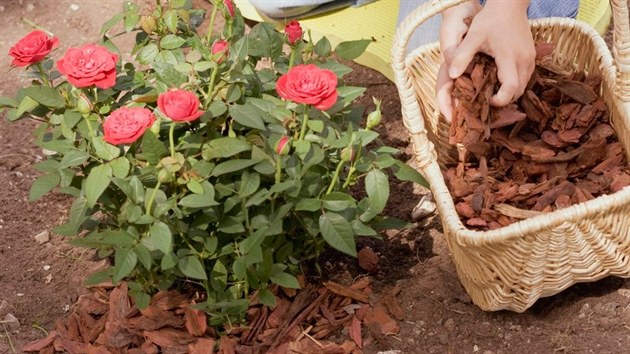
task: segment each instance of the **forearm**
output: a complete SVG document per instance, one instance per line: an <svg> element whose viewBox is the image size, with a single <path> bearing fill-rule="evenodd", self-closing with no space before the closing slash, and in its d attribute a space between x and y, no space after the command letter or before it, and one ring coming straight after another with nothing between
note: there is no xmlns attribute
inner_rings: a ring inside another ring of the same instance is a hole
<svg viewBox="0 0 630 354"><path fill-rule="evenodd" d="M500 11L526 13L528 8L530 4L530 0L484 0L484 7L489 8Z"/></svg>

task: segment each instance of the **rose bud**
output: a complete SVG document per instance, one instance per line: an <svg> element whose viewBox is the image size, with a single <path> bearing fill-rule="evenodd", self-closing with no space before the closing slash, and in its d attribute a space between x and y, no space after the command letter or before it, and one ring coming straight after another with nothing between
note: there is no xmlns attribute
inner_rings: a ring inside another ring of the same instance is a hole
<svg viewBox="0 0 630 354"><path fill-rule="evenodd" d="M158 97L157 104L159 109L165 116L174 121L181 122L190 122L199 118L204 112L199 110L200 101L196 95L189 91L174 89L160 94Z"/></svg>
<svg viewBox="0 0 630 354"><path fill-rule="evenodd" d="M140 25L144 32L148 33L146 34L151 34L156 28L156 21L154 17L153 16L149 16L143 15L140 20Z"/></svg>
<svg viewBox="0 0 630 354"><path fill-rule="evenodd" d="M224 0L224 3L227 10L227 12L230 18L234 18L235 16L235 8L234 4L232 0Z"/></svg>
<svg viewBox="0 0 630 354"><path fill-rule="evenodd" d="M223 61L227 56L229 52L229 43L225 40L218 40L212 45L211 52L215 60L218 64L222 63Z"/></svg>
<svg viewBox="0 0 630 354"><path fill-rule="evenodd" d="M79 93L77 99L77 108L79 112L83 115L88 115L92 112L93 106L93 104L85 94L81 93Z"/></svg>
<svg viewBox="0 0 630 354"><path fill-rule="evenodd" d="M47 34L42 31L37 30L30 33L21 39L9 50L9 55L14 58L11 63L12 66L20 67L27 66L38 63L46 57L54 48L58 46L59 42L57 37L49 38Z"/></svg>
<svg viewBox="0 0 630 354"><path fill-rule="evenodd" d="M373 97L373 101L376 106L376 109L368 115L366 124L367 128L367 129L371 129L379 125L381 121L382 115L381 108L380 110L381 102L381 101Z"/></svg>
<svg viewBox="0 0 630 354"><path fill-rule="evenodd" d="M291 46L296 45L297 42L301 40L303 35L303 31L301 26L298 21L294 20L291 20L285 27L285 34L286 32L288 42Z"/></svg>
<svg viewBox="0 0 630 354"><path fill-rule="evenodd" d="M279 155L282 156L286 156L290 152L290 148L291 142L288 136L282 136L276 143L274 147L275 152Z"/></svg>
<svg viewBox="0 0 630 354"><path fill-rule="evenodd" d="M347 147L343 149L342 148L341 154L340 156L342 161L347 162L351 162L354 160L355 156L355 149L352 147Z"/></svg>

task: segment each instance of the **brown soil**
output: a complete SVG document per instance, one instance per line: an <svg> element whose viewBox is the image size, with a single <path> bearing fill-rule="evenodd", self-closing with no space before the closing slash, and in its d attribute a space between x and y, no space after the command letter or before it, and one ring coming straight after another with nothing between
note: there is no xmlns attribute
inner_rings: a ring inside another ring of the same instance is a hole
<svg viewBox="0 0 630 354"><path fill-rule="evenodd" d="M381 256L378 271L373 274L375 297L393 285L401 285L403 290L398 298L406 313L399 335L378 338L364 350L367 354L385 351L392 353L621 353L630 351L630 281L611 277L595 283L577 285L555 296L538 301L533 308L522 314L507 312L483 312L472 303L460 285L437 218L429 218L404 231L387 233L382 241L372 239L359 241L360 246L369 246ZM36 203L28 203L28 189L38 173L31 164L42 158L41 151L33 146L30 133L34 124L27 122L10 124L0 119L0 209L0 322L8 312L19 320L20 326L16 329L3 322L0 326L0 353L20 352L19 348L28 342L45 336L44 331L53 329L55 319L60 318L85 290L81 285L87 274L102 265L91 252L69 246L64 239L52 233L52 228L66 217L70 199L52 193ZM0 95L11 95L28 80L18 70L9 70L9 57L5 55L11 45L31 30L25 19L56 33L62 44L61 50L95 40L103 20L119 10L121 2L117 0L57 0L16 0L0 2L0 17L4 20L0 41L1 71ZM399 101L395 86L380 74L354 64L355 71L348 79L352 85L369 87L362 103L369 105L373 95L383 100L384 122L380 129L386 144L397 147L404 151L402 158L410 159L411 153L407 131L402 124ZM388 213L407 220L419 196L410 183L393 183ZM362 273L355 260L330 253L322 263L325 269L344 269L332 276L340 282L355 278ZM41 245L33 237L44 231L50 232L50 241Z"/></svg>

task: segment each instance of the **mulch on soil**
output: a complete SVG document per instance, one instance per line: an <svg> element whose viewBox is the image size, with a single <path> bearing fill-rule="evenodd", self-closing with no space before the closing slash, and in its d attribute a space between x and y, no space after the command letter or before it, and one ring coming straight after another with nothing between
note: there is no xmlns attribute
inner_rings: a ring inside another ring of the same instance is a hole
<svg viewBox="0 0 630 354"><path fill-rule="evenodd" d="M383 293L377 301L369 301L372 294L371 278L366 276L358 279L348 286L331 281L324 282L323 285L305 284L305 277L300 277L301 290L287 289L276 286L272 289L277 304L274 308L259 303L256 292L252 295L245 325L227 326L220 336L214 328L207 325L207 316L202 310L194 308L195 303L202 301L195 292L181 293L175 290L159 292L153 296L148 308L138 309L129 295L127 284L122 283L115 287L109 284L91 288L91 293L80 297L67 316L56 321L55 329L46 337L28 344L21 350L46 354L58 352L103 354L110 353L179 353L212 354L217 348L219 353L303 353L356 354L363 353L362 348L379 338L398 333L400 329L397 320L402 320L405 314L396 297L401 292L401 287L393 287Z"/></svg>

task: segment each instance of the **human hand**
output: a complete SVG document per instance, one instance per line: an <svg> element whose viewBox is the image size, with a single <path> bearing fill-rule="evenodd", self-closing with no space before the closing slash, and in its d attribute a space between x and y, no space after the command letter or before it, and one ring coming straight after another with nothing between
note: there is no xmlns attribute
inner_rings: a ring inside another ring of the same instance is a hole
<svg viewBox="0 0 630 354"><path fill-rule="evenodd" d="M535 48L526 13L529 0L522 0L510 2L488 0L484 8L479 11L473 19L465 37L454 50L449 47L444 47L450 51L445 56L445 63L438 74L438 99L440 109L449 122L452 116L450 92L452 81L463 73L477 52L482 52L494 57L498 69L497 73L501 86L499 90L491 99L490 103L495 106L504 106L521 96L524 91L535 66Z"/></svg>
<svg viewBox="0 0 630 354"><path fill-rule="evenodd" d="M455 51L459 46L468 30L468 26L465 21L466 18L473 18L482 8L478 0L471 0L448 9L442 13L442 19L439 38L441 51L444 59L438 72L436 89L439 108L449 123L452 117L452 100L451 93L453 85L453 79L450 78L448 72Z"/></svg>

